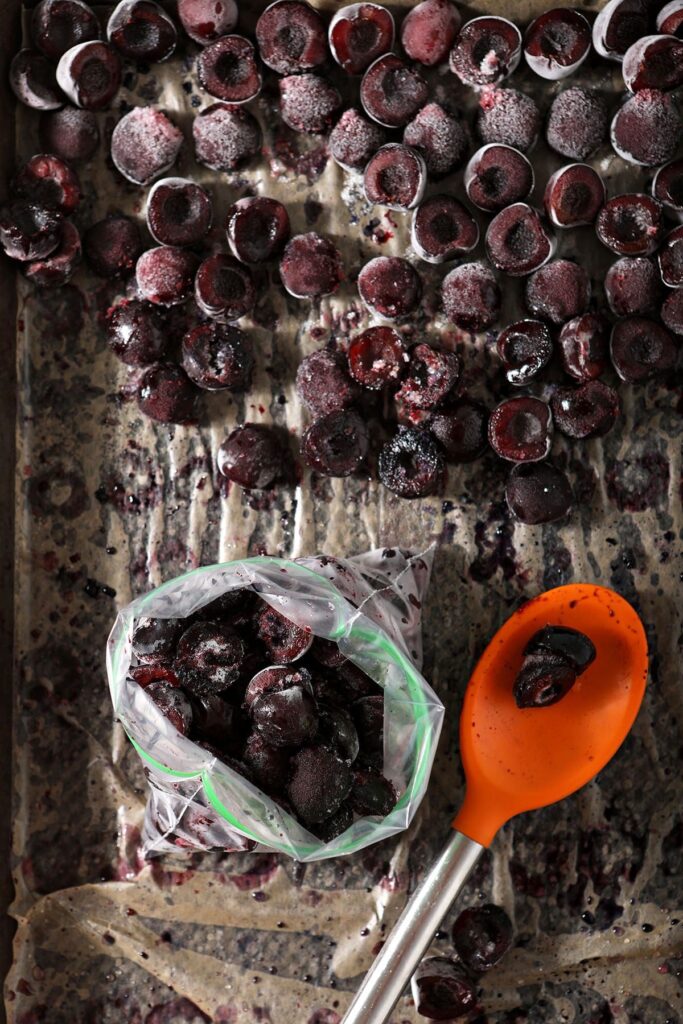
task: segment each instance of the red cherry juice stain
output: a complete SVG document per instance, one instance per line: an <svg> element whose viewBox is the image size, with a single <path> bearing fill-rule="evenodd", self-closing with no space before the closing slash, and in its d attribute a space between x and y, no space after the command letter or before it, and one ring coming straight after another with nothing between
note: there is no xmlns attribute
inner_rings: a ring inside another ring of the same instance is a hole
<svg viewBox="0 0 683 1024"><path fill-rule="evenodd" d="M259 890L276 875L279 869L279 863L276 855L272 854L259 855L259 859L251 871L240 874L230 874L222 877L228 880L241 891L250 891Z"/></svg>
<svg viewBox="0 0 683 1024"><path fill-rule="evenodd" d="M190 868L183 871L165 870L161 865L159 861L155 859L151 863L151 874L154 881L160 888L170 888L182 885L194 878L196 873L195 869Z"/></svg>
<svg viewBox="0 0 683 1024"><path fill-rule="evenodd" d="M324 1008L314 1010L312 1014L309 1018L307 1024L340 1024L341 1019L340 1015L333 1010Z"/></svg>

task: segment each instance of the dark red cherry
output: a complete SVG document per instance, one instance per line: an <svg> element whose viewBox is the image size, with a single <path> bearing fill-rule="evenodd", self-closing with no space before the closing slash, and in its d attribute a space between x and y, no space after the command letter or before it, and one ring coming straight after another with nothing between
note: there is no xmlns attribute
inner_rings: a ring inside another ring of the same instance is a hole
<svg viewBox="0 0 683 1024"><path fill-rule="evenodd" d="M414 310L418 304L421 296L422 288L420 276L408 261L399 257L376 257L365 264L360 271L357 283L360 297L367 306L381 316L388 319L395 319L406 316Z"/></svg>
<svg viewBox="0 0 683 1024"><path fill-rule="evenodd" d="M610 342L610 353L613 365L619 377L627 383L637 384L673 369L677 361L678 347L668 330L654 321L644 317L632 316L618 320L613 329Z"/></svg>
<svg viewBox="0 0 683 1024"><path fill-rule="evenodd" d="M150 366L145 372L140 383L138 394L138 404L142 413L159 422L185 424L195 420L198 393L180 367L175 364L162 362Z"/></svg>
<svg viewBox="0 0 683 1024"><path fill-rule="evenodd" d="M478 208L488 212L495 212L526 198L534 188L534 172L528 160L521 152L507 145L489 144L480 148L469 161L464 171L464 185L469 199Z"/></svg>
<svg viewBox="0 0 683 1024"><path fill-rule="evenodd" d="M335 705L319 704L318 740L333 750L345 764L350 765L356 760L359 752L359 739L352 715L346 710Z"/></svg>
<svg viewBox="0 0 683 1024"><path fill-rule="evenodd" d="M201 111L194 119L192 128L196 160L200 163L215 171L231 171L243 165L260 153L262 142L262 132L258 121L249 111L241 107L222 103L215 103Z"/></svg>
<svg viewBox="0 0 683 1024"><path fill-rule="evenodd" d="M653 89L643 89L632 96L622 105L613 118L611 126L611 140L613 149L619 156L632 163L652 167L669 161L675 156L683 129L683 121L677 105L677 100L669 94Z"/></svg>
<svg viewBox="0 0 683 1024"><path fill-rule="evenodd" d="M584 267L569 260L558 259L551 261L532 275L525 284L525 303L531 313L549 320L555 324L562 324L569 320L586 312L590 299L591 289L590 280Z"/></svg>
<svg viewBox="0 0 683 1024"><path fill-rule="evenodd" d="M657 248L664 233L663 208L658 201L644 194L629 193L614 197L606 202L597 219L596 230L599 240L616 254L631 256L653 254Z"/></svg>
<svg viewBox="0 0 683 1024"><path fill-rule="evenodd" d="M661 278L665 285L672 288L678 288L683 287L683 225L668 234L664 240L662 247L658 255L658 259Z"/></svg>
<svg viewBox="0 0 683 1024"><path fill-rule="evenodd" d="M598 380L585 382L577 388L559 388L552 394L551 403L553 417L556 427L569 437L580 439L602 436L613 427L620 413L619 399L616 391L611 387Z"/></svg>
<svg viewBox="0 0 683 1024"><path fill-rule="evenodd" d="M249 712L256 701L262 697L295 688L301 689L313 695L313 686L310 672L304 667L296 668L289 664L278 664L261 669L250 680L244 693L244 706ZM297 629L293 623L274 612L274 618L264 618L262 626L268 633L269 641L273 641L277 633L277 643L283 638L288 646L289 638L284 636L284 630ZM270 606L260 601L260 606L257 618L257 624L267 613ZM296 658L301 656L302 638L297 636L293 642L296 652ZM295 652L288 650L288 654Z"/></svg>
<svg viewBox="0 0 683 1024"><path fill-rule="evenodd" d="M405 127L403 137L404 143L418 150L424 159L429 175L434 178L444 177L465 160L470 143L470 134L465 122L449 113L438 103L430 102L420 109L416 115Z"/></svg>
<svg viewBox="0 0 683 1024"><path fill-rule="evenodd" d="M340 252L330 240L314 232L294 236L287 244L280 260L280 277L287 292L296 298L314 298L335 293L344 277L344 268Z"/></svg>
<svg viewBox="0 0 683 1024"><path fill-rule="evenodd" d="M306 825L315 825L328 819L337 812L348 795L351 788L351 774L349 769L335 754L324 746L314 745L302 749L293 756L291 762L291 772L287 787L287 794L299 819Z"/></svg>
<svg viewBox="0 0 683 1024"><path fill-rule="evenodd" d="M256 38L261 58L268 67L282 75L288 75L312 69L323 63L327 56L327 42L325 26L319 13L302 0L276 0L260 16L256 25Z"/></svg>
<svg viewBox="0 0 683 1024"><path fill-rule="evenodd" d="M367 456L369 441L367 424L354 409L343 409L329 413L313 422L303 433L301 445L302 454L306 464L319 473L333 477L344 477L350 475L359 469Z"/></svg>
<svg viewBox="0 0 683 1024"><path fill-rule="evenodd" d="M527 28L524 38L524 53L527 64L537 74L544 79L555 80L562 79L575 72L588 55L591 45L591 28L586 18L576 10L564 8L554 8L536 17Z"/></svg>
<svg viewBox="0 0 683 1024"><path fill-rule="evenodd" d="M382 205L397 210L408 210L416 206L423 197L427 179L425 162L416 150L408 146L397 143L389 143L378 150L370 159L365 169L363 178L365 195L370 203Z"/></svg>
<svg viewBox="0 0 683 1024"><path fill-rule="evenodd" d="M411 243L414 250L421 259L436 264L451 260L474 249L479 242L479 228L471 214L459 200L449 195L434 195L422 201L413 215L411 227Z"/></svg>
<svg viewBox="0 0 683 1024"><path fill-rule="evenodd" d="M127 275L132 272L143 249L143 245L139 227L135 221L123 215L112 214L88 227L83 240L84 255L91 269L99 276L109 279Z"/></svg>
<svg viewBox="0 0 683 1024"><path fill-rule="evenodd" d="M328 148L334 160L342 167L349 170L363 170L370 157L386 142L386 133L379 125L369 120L355 108L350 108L343 113L328 137Z"/></svg>
<svg viewBox="0 0 683 1024"><path fill-rule="evenodd" d="M114 165L127 180L140 185L147 185L170 169L179 155L183 141L183 135L179 128L162 112L151 107L139 106L134 108L120 120L114 129L111 140L111 155Z"/></svg>
<svg viewBox="0 0 683 1024"><path fill-rule="evenodd" d="M164 178L154 184L148 195L146 215L147 225L151 235L160 244L180 246L197 244L207 234L212 222L212 204L209 195L203 188L192 181L182 178Z"/></svg>
<svg viewBox="0 0 683 1024"><path fill-rule="evenodd" d="M508 478L505 493L507 503L514 516L523 523L530 525L538 525L563 518L570 510L573 500L571 487L565 474L548 462L535 462L515 464Z"/></svg>
<svg viewBox="0 0 683 1024"><path fill-rule="evenodd" d="M240 717L236 708L218 695L210 694L202 697L194 697L191 702L193 714L192 729L192 739L197 738L214 745L222 751L228 750L237 751L242 745L242 734L245 722Z"/></svg>
<svg viewBox="0 0 683 1024"><path fill-rule="evenodd" d="M99 142L99 131L96 118L93 112L66 105L61 110L46 112L41 116L39 129L41 144L45 152L53 153L61 159L69 163L77 163L89 160L97 150Z"/></svg>
<svg viewBox="0 0 683 1024"><path fill-rule="evenodd" d="M359 395L358 388L347 372L347 366L341 354L328 347L313 352L300 361L296 376L296 388L298 396L311 413L317 417L351 406Z"/></svg>
<svg viewBox="0 0 683 1024"><path fill-rule="evenodd" d="M278 794L283 791L287 780L289 766L290 752L284 748L278 748L268 744L258 732L253 731L247 739L242 756L245 763L250 770L257 785L262 789L270 794Z"/></svg>
<svg viewBox="0 0 683 1024"><path fill-rule="evenodd" d="M401 378L410 359L400 334L394 328L387 326L373 326L360 333L351 341L348 351L348 363L351 376L362 386L371 390L378 390L388 385L396 385Z"/></svg>
<svg viewBox="0 0 683 1024"><path fill-rule="evenodd" d="M537 377L550 361L553 353L553 345L552 336L547 325L540 320L526 319L511 324L500 333L497 340L497 350L503 364L508 383L517 386L525 385Z"/></svg>
<svg viewBox="0 0 683 1024"><path fill-rule="evenodd" d="M121 61L116 51L108 44L97 41L81 42L65 52L60 59L57 68L57 83L72 103L79 107L91 110L100 110L108 108L118 91L121 81Z"/></svg>
<svg viewBox="0 0 683 1024"><path fill-rule="evenodd" d="M110 16L107 25L107 39L126 59L153 63L164 61L173 54L177 44L177 30L172 20L162 7L153 0L121 0Z"/></svg>
<svg viewBox="0 0 683 1024"><path fill-rule="evenodd" d="M376 58L392 50L394 38L394 21L390 12L379 4L359 2L340 7L333 17L329 29L329 44L332 55L336 62L350 75L361 75Z"/></svg>
<svg viewBox="0 0 683 1024"><path fill-rule="evenodd" d="M247 489L262 489L270 487L283 473L286 456L275 430L267 425L246 423L231 432L218 450L217 461L219 471L228 479Z"/></svg>
<svg viewBox="0 0 683 1024"><path fill-rule="evenodd" d="M660 315L663 322L670 331L677 335L683 335L683 289L677 288L665 300L660 311Z"/></svg>
<svg viewBox="0 0 683 1024"><path fill-rule="evenodd" d="M251 384L254 360L253 347L247 335L233 325L210 322L194 327L184 335L182 343L182 365L189 378L201 388L212 391L224 389L235 392L247 391Z"/></svg>
<svg viewBox="0 0 683 1024"><path fill-rule="evenodd" d="M255 618L256 632L257 636L265 646L269 657L276 663L280 665L288 665L303 656L310 648L313 639L313 635L310 630L301 627L269 605L265 603Z"/></svg>
<svg viewBox="0 0 683 1024"><path fill-rule="evenodd" d="M488 427L488 436L490 445L499 456L509 461L520 462L538 461L547 457L550 450L552 438L552 421L550 408L548 404L536 398L524 396L505 400L496 407L491 414Z"/></svg>
<svg viewBox="0 0 683 1024"><path fill-rule="evenodd" d="M596 658L596 650L594 644L587 635L569 627L549 625L535 632L527 642L523 650L523 656L533 655L554 654L562 657L572 665L578 674L582 674Z"/></svg>
<svg viewBox="0 0 683 1024"><path fill-rule="evenodd" d="M168 306L183 303L192 295L195 275L198 262L197 257L186 249L170 246L160 246L148 250L141 255L136 263L135 272L138 287L143 297L153 303Z"/></svg>
<svg viewBox="0 0 683 1024"><path fill-rule="evenodd" d="M599 314L586 313L567 322L561 329L558 340L558 345L563 371L578 381L582 382L598 378L606 371L609 361L609 340L610 328L606 319Z"/></svg>
<svg viewBox="0 0 683 1024"><path fill-rule="evenodd" d="M381 482L390 490L404 498L414 498L423 497L433 494L441 484L445 469L442 451L430 433L417 428L401 428L394 438L385 444L380 451L378 463L378 471Z"/></svg>
<svg viewBox="0 0 683 1024"><path fill-rule="evenodd" d="M321 134L331 127L342 104L341 96L337 89L321 76L316 74L307 73L284 77L279 81L280 101L280 113L285 124L295 132L310 134Z"/></svg>
<svg viewBox="0 0 683 1024"><path fill-rule="evenodd" d="M363 816L386 817L395 807L397 800L397 795L393 784L377 771L362 769L356 769L353 773L353 784L350 796L350 804L354 811Z"/></svg>
<svg viewBox="0 0 683 1024"><path fill-rule="evenodd" d="M230 688L238 680L246 653L244 643L238 633L226 623L200 621L192 624L183 632L178 642L174 666L183 686L194 696L204 698L220 693Z"/></svg>
<svg viewBox="0 0 683 1024"><path fill-rule="evenodd" d="M177 641L183 630L182 620L173 618L165 619L145 617L137 620L132 636L132 648L133 654L138 661L146 665L164 665L173 660Z"/></svg>
<svg viewBox="0 0 683 1024"><path fill-rule="evenodd" d="M485 264L480 262L473 262L454 268L442 281L442 299L445 313L448 320L462 328L473 331L482 331L494 324L500 315L501 295L493 270Z"/></svg>
<svg viewBox="0 0 683 1024"><path fill-rule="evenodd" d="M462 29L451 52L449 62L450 70L466 85L477 87L497 84L514 72L519 63L521 55L521 35L518 28L509 20L500 17L484 16L469 21Z"/></svg>
<svg viewBox="0 0 683 1024"><path fill-rule="evenodd" d="M197 57L197 72L200 85L212 96L229 103L243 103L254 98L260 92L262 81L254 46L250 41L240 35L228 35L220 38L206 46Z"/></svg>
<svg viewBox="0 0 683 1024"><path fill-rule="evenodd" d="M52 154L39 154L32 157L19 171L13 183L13 192L30 202L56 211L67 216L74 212L81 199L81 189L78 177L62 160Z"/></svg>
<svg viewBox="0 0 683 1024"><path fill-rule="evenodd" d="M683 158L669 162L657 170L652 185L652 196L660 202L679 220L683 220ZM55 115L43 115L47 117Z"/></svg>
<svg viewBox="0 0 683 1024"><path fill-rule="evenodd" d="M234 257L244 263L261 263L276 257L283 249L290 236L290 224L287 210L280 201L261 196L240 199L229 208L226 223L226 232L229 246Z"/></svg>
<svg viewBox="0 0 683 1024"><path fill-rule="evenodd" d="M456 919L451 934L454 947L462 963L470 970L477 973L487 971L499 963L512 944L513 930L511 921L504 909L494 904L485 904L462 911Z"/></svg>
<svg viewBox="0 0 683 1024"><path fill-rule="evenodd" d="M398 56L389 53L382 56L372 63L365 73L361 83L360 96L363 107L371 118L386 127L401 127L407 124L425 103L428 97L428 85L418 72L404 63Z"/></svg>
<svg viewBox="0 0 683 1024"><path fill-rule="evenodd" d="M351 826L354 819L354 815L348 801L341 805L337 812L326 819L325 821L308 826L309 830L324 843L328 843L345 833Z"/></svg>
<svg viewBox="0 0 683 1024"><path fill-rule="evenodd" d="M21 49L12 59L9 71L9 83L14 94L21 103L36 110L47 111L56 110L64 104L64 98L58 87L54 67L44 55L30 49Z"/></svg>
<svg viewBox="0 0 683 1024"><path fill-rule="evenodd" d="M657 30L661 33L677 36L679 38L683 38L683 0L670 0L659 12L657 16L656 23Z"/></svg>
<svg viewBox="0 0 683 1024"><path fill-rule="evenodd" d="M486 144L501 144L526 152L532 148L540 132L541 120L539 109L531 97L517 90L509 88L484 89L479 101L476 128L482 142Z"/></svg>
<svg viewBox="0 0 683 1024"><path fill-rule="evenodd" d="M495 268L511 276L525 276L536 270L549 260L555 248L554 235L539 213L526 203L516 203L500 211L491 221L488 228L485 241L486 251L489 259Z"/></svg>
<svg viewBox="0 0 683 1024"><path fill-rule="evenodd" d="M143 366L152 364L162 359L168 343L168 327L158 306L135 299L122 299L108 310L105 319L107 341L114 354L124 363L134 366Z"/></svg>
<svg viewBox="0 0 683 1024"><path fill-rule="evenodd" d="M153 681L145 687L145 692L152 700L162 713L181 735L185 736L190 732L192 725L192 708L190 702L181 689L160 681Z"/></svg>
<svg viewBox="0 0 683 1024"><path fill-rule="evenodd" d="M424 0L409 10L403 21L401 28L401 43L405 52L410 59L428 66L435 66L445 61L460 29L462 18L456 6L448 0Z"/></svg>
<svg viewBox="0 0 683 1024"><path fill-rule="evenodd" d="M520 671L515 680L513 691L516 706L521 709L551 706L566 696L576 681L577 675L575 668L563 656L550 652L525 655Z"/></svg>
<svg viewBox="0 0 683 1024"><path fill-rule="evenodd" d="M554 226L562 228L574 227L593 223L605 201L606 196L605 187L601 177L589 164L575 163L561 168L552 175L548 181L544 194L544 206L548 217Z"/></svg>
<svg viewBox="0 0 683 1024"><path fill-rule="evenodd" d="M426 344L422 343L417 345L411 350L409 364L401 386L397 394L397 399L408 406L418 409L434 409L443 401L459 380L462 370L462 364L459 356L455 352L439 351Z"/></svg>
<svg viewBox="0 0 683 1024"><path fill-rule="evenodd" d="M653 313L657 310L662 296L662 283L657 265L653 260L643 257L623 257L611 265L606 274L604 283L606 298L612 312L619 316Z"/></svg>
<svg viewBox="0 0 683 1024"><path fill-rule="evenodd" d="M477 999L475 985L462 964L446 957L428 957L422 960L411 980L411 991L416 1010L421 1016L438 1021L452 1021L456 1018L461 1018L474 1008Z"/></svg>
<svg viewBox="0 0 683 1024"><path fill-rule="evenodd" d="M178 0L177 7L177 13L181 23L187 35L201 46L205 46L223 36L230 34L238 23L238 10L235 0L186 0Z"/></svg>
<svg viewBox="0 0 683 1024"><path fill-rule="evenodd" d="M70 221L65 221L61 226L60 232L61 236L58 246L48 256L25 264L22 268L24 275L35 284L42 287L58 287L68 282L75 272L81 261L81 239L77 229Z"/></svg>
<svg viewBox="0 0 683 1024"><path fill-rule="evenodd" d="M96 40L100 37L100 25L92 8L79 0L41 0L34 9L31 19L31 37L36 47L51 61L57 61L66 51L79 44L87 41Z"/></svg>
<svg viewBox="0 0 683 1024"><path fill-rule="evenodd" d="M276 748L289 747L299 747L313 740L316 735L318 726L318 718L315 700L311 693L303 687L294 685L290 687L258 696L252 703L249 710L254 728L268 744Z"/></svg>
<svg viewBox="0 0 683 1024"><path fill-rule="evenodd" d="M656 89L665 92L676 89L683 84L683 41L671 35L648 35L636 41L625 54L622 66L623 81L629 91L636 92L645 89Z"/></svg>
<svg viewBox="0 0 683 1024"><path fill-rule="evenodd" d="M447 408L436 413L429 421L429 429L441 446L448 461L455 463L468 463L480 457L488 447L488 435L487 431L489 412L482 404L467 397L463 397L449 403Z"/></svg>
<svg viewBox="0 0 683 1024"><path fill-rule="evenodd" d="M607 4L600 11L593 25L593 44L598 54L613 60L621 61L628 48L639 38L647 34L651 21L651 5L645 0L608 0Z"/></svg>
<svg viewBox="0 0 683 1024"><path fill-rule="evenodd" d="M61 218L57 212L26 200L18 199L0 208L0 244L7 256L15 260L28 261L45 258L57 249L61 238Z"/></svg>
<svg viewBox="0 0 683 1024"><path fill-rule="evenodd" d="M248 314L254 306L256 294L250 271L243 265L229 256L219 252L202 261L197 271L195 279L195 300L199 308L205 315L222 322L234 321Z"/></svg>
<svg viewBox="0 0 683 1024"><path fill-rule="evenodd" d="M558 93L551 105L546 124L546 138L549 146L562 156L581 161L594 154L607 139L608 131L608 111L604 97L596 92L575 86Z"/></svg>
<svg viewBox="0 0 683 1024"><path fill-rule="evenodd" d="M316 636L313 641L310 651L311 657L319 664L329 668L337 668L344 664L347 660L340 650L338 644L334 641L329 641Z"/></svg>

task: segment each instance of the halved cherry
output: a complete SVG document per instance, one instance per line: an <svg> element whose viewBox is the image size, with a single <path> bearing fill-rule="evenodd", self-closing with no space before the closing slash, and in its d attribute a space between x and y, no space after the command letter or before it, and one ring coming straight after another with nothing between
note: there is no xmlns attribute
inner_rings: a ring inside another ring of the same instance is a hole
<svg viewBox="0 0 683 1024"><path fill-rule="evenodd" d="M373 62L364 74L360 89L361 102L367 114L374 120L386 127L400 127L407 124L424 104L428 97L428 86L420 74L393 54L385 54Z"/></svg>
<svg viewBox="0 0 683 1024"><path fill-rule="evenodd" d="M509 325L499 335L497 341L497 350L503 364L508 383L514 386L523 386L536 378L550 361L553 354L553 343L551 334L547 324L539 320L525 319Z"/></svg>
<svg viewBox="0 0 683 1024"><path fill-rule="evenodd" d="M390 12L380 4L360 2L343 6L335 13L330 24L328 35L330 50L335 61L350 75L358 75L363 73L376 58L392 50L394 39L394 20Z"/></svg>
<svg viewBox="0 0 683 1024"><path fill-rule="evenodd" d="M658 32L677 36L679 38L683 38L683 0L670 0L660 11L657 16L656 25Z"/></svg>
<svg viewBox="0 0 683 1024"><path fill-rule="evenodd" d="M382 205L395 210L408 210L416 206L422 199L426 185L427 173L424 160L414 148L398 143L389 143L381 148L371 157L364 171L364 189L366 197L370 203Z"/></svg>
<svg viewBox="0 0 683 1024"><path fill-rule="evenodd" d="M599 13L593 25L592 35L594 48L602 56L617 61L621 61L628 48L639 38L647 34L650 24L650 6L646 0L609 0Z"/></svg>
<svg viewBox="0 0 683 1024"><path fill-rule="evenodd" d="M627 193L612 198L605 204L598 216L596 223L596 233L601 242L617 255L649 255L656 251L664 232L663 209L660 203L652 197L639 193Z"/></svg>
<svg viewBox="0 0 683 1024"><path fill-rule="evenodd" d="M96 40L79 44L66 51L60 59L57 68L57 81L61 89L76 106L91 110L100 110L109 107L120 86L121 80L121 61L116 51L108 44Z"/></svg>
<svg viewBox="0 0 683 1024"><path fill-rule="evenodd" d="M529 67L542 78L553 80L560 80L575 72L587 57L591 46L591 28L586 18L576 10L564 8L553 8L534 19L527 29L524 38L524 54Z"/></svg>
<svg viewBox="0 0 683 1024"><path fill-rule="evenodd" d="M12 59L9 71L9 83L14 94L21 103L34 109L44 111L56 110L63 105L64 99L58 87L54 68L48 59L42 54L29 49L20 49Z"/></svg>
<svg viewBox="0 0 683 1024"><path fill-rule="evenodd" d="M488 431L489 442L496 454L509 461L517 462L540 461L548 455L551 446L553 427L550 408L547 403L531 396L523 396L504 400L492 412L489 420Z"/></svg>
<svg viewBox="0 0 683 1024"><path fill-rule="evenodd" d="M497 84L514 72L518 65L521 57L522 39L519 29L509 20L495 16L483 16L471 20L462 29L451 52L449 62L451 71L466 85L477 87Z"/></svg>
<svg viewBox="0 0 683 1024"><path fill-rule="evenodd" d="M663 326L645 317L633 316L620 319L613 328L610 344L610 353L615 370L621 379L628 383L640 383L662 373L672 370L676 363L678 354L678 348L671 335Z"/></svg>
<svg viewBox="0 0 683 1024"><path fill-rule="evenodd" d="M534 208L524 203L516 203L500 211L491 221L487 231L485 242L487 254L493 266L511 276L524 276L537 270L551 258L555 247L554 235L541 216Z"/></svg>
<svg viewBox="0 0 683 1024"><path fill-rule="evenodd" d="M244 103L254 98L260 92L262 81L255 48L250 41L239 35L228 35L220 38L203 49L197 58L197 71L200 84L210 95L229 103Z"/></svg>
<svg viewBox="0 0 683 1024"><path fill-rule="evenodd" d="M561 329L558 340L558 347L563 370L576 380L582 382L595 379L602 375L607 368L609 361L608 351L610 327L605 317L594 313L587 313L569 320Z"/></svg>
<svg viewBox="0 0 683 1024"><path fill-rule="evenodd" d="M475 206L487 212L495 212L527 198L534 186L534 174L531 164L522 153L510 146L498 144L489 144L480 148L472 157L465 168L464 177L464 185L469 199Z"/></svg>
<svg viewBox="0 0 683 1024"><path fill-rule="evenodd" d="M559 169L549 178L544 194L544 206L548 217L552 224L560 228L567 228L590 224L594 222L606 199L606 191L602 178L590 165L582 163L573 163Z"/></svg>
<svg viewBox="0 0 683 1024"><path fill-rule="evenodd" d="M683 287L683 226L675 229L667 235L658 256L659 266L662 280L667 287L678 288Z"/></svg>
<svg viewBox="0 0 683 1024"><path fill-rule="evenodd" d="M110 16L107 25L107 39L126 58L137 61L160 62L169 58L173 53L177 44L177 32L174 22L162 7L153 0L121 0Z"/></svg>
<svg viewBox="0 0 683 1024"><path fill-rule="evenodd" d="M668 211L678 219L683 221L683 158L669 162L659 168L654 177L652 185L652 196L664 205Z"/></svg>
<svg viewBox="0 0 683 1024"><path fill-rule="evenodd" d="M623 81L629 91L636 92L645 89L655 89L665 92L676 89L683 84L683 41L672 35L648 35L636 41L625 54L622 66Z"/></svg>
<svg viewBox="0 0 683 1024"><path fill-rule="evenodd" d="M422 201L413 214L411 229L411 243L414 250L420 258L428 262L437 264L453 259L470 251L476 247L479 239L479 227L471 214L461 202L453 196L444 194L432 196Z"/></svg>

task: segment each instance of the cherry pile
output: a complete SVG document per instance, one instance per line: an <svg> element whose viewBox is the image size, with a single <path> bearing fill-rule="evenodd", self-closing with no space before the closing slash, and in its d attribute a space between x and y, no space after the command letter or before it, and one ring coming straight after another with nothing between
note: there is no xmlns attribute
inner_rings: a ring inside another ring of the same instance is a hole
<svg viewBox="0 0 683 1024"><path fill-rule="evenodd" d="M129 673L179 733L192 739L268 795L322 841L327 842L348 829L356 816L386 816L397 802L394 787L383 775L383 690L340 652L336 644L313 636L262 600L249 588L226 593L187 619L138 619L132 638L133 663Z"/></svg>
<svg viewBox="0 0 683 1024"><path fill-rule="evenodd" d="M361 183L368 203L411 219L411 256L376 256L357 273L356 290L373 323L366 329L302 360L296 386L311 418L301 440L301 459L316 473L333 477L376 473L385 486L406 499L436 494L443 488L448 465L469 462L490 451L511 464L505 495L512 513L525 524L540 524L565 517L574 503L565 471L549 461L555 430L574 442L605 435L621 417L617 382L637 385L674 371L683 333L683 228L683 159L677 154L683 127L678 98L683 82L683 0L670 0L658 14L650 0L610 0L592 23L578 11L554 7L521 30L506 18L487 16L466 21L451 0L423 0L405 16L398 32L391 12L376 3L342 6L329 21L303 0L276 0L257 19L253 40L235 32L239 14L235 1L178 0L178 19L191 41L199 86L212 101L192 119L192 142L197 162L217 172L231 172L260 157L263 141L261 125L247 105L261 94L289 132L325 137L330 156ZM292 236L287 208L268 196L239 198L228 212L223 252L207 248L215 214L209 191L190 179L169 176L186 142L178 125L160 109L139 105L121 115L111 134L110 159L123 178L146 191L146 235L134 219L114 214L87 228L82 238L73 220L81 190L73 165L90 160L100 141L95 112L112 108L126 63L167 60L182 42L173 19L153 0L121 0L103 31L94 13L82 0L39 0L31 21L32 46L17 53L9 76L17 99L41 113L41 152L19 170L0 216L0 244L36 285L53 286L69 281L83 254L93 273L111 281L130 278L129 288L106 315L106 334L114 355L138 371L137 400L142 413L163 423L193 423L206 391L248 392L253 381L254 349L249 329L237 324L254 310L264 265L276 262L282 287L295 299L315 302L336 292L351 275L334 241L313 231ZM220 450L219 470L245 488L268 488L294 480L287 441L270 428L247 423L232 433ZM488 332L508 385L524 389L488 410L468 393L469 333ZM459 330L461 352L439 349L415 336L414 315L425 302L423 264L453 263L440 282L440 306L445 320ZM556 253L564 234L587 224L615 259L606 274L604 310L581 263ZM625 100L612 112L601 91L564 82L588 59L621 64ZM440 65L479 98L475 125L434 98L424 71ZM621 159L642 169L642 191L608 196L600 173L586 162L608 146ZM551 151L567 161L544 184L542 210L529 203L537 179L528 155L542 132ZM533 98L510 84L522 60L549 89L547 115ZM526 317L501 324L504 289L521 288ZM462 190L455 196L438 183L453 171L462 171Z"/></svg>

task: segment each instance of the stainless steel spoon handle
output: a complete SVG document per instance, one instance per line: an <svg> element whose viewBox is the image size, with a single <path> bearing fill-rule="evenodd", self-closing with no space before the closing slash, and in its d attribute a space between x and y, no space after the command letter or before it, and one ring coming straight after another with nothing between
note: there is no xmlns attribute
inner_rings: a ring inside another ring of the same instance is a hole
<svg viewBox="0 0 683 1024"><path fill-rule="evenodd" d="M409 980L432 941L442 921L485 848L458 832L454 832L441 854L405 907L399 919L362 983L341 1024L385 1024Z"/></svg>

